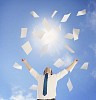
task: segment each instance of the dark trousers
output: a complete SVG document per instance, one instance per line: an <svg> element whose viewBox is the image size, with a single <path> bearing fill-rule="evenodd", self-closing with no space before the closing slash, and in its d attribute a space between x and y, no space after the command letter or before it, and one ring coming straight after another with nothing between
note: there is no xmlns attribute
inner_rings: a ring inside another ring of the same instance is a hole
<svg viewBox="0 0 96 100"><path fill-rule="evenodd" d="M52 99L36 99L39 100L57 100L54 98Z"/></svg>

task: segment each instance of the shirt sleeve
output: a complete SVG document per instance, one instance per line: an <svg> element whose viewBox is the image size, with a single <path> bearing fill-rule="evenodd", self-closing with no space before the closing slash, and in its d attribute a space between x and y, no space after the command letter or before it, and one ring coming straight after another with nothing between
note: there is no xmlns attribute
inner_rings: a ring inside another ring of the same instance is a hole
<svg viewBox="0 0 96 100"><path fill-rule="evenodd" d="M30 70L30 74L37 80L38 80L39 75L36 70L35 71L32 67Z"/></svg>
<svg viewBox="0 0 96 100"><path fill-rule="evenodd" d="M68 74L68 71L65 69L56 74L56 77L57 81L64 77L64 76Z"/></svg>

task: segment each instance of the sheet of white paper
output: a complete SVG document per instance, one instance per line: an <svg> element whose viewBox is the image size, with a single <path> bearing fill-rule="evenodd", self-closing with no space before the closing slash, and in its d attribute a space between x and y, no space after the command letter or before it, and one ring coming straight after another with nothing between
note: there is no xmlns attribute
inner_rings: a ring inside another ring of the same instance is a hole
<svg viewBox="0 0 96 100"><path fill-rule="evenodd" d="M49 23L46 18L44 18L42 23L46 30L49 31L50 31L51 27Z"/></svg>
<svg viewBox="0 0 96 100"><path fill-rule="evenodd" d="M48 44L47 44L43 46L42 45L41 52L41 56L48 53Z"/></svg>
<svg viewBox="0 0 96 100"><path fill-rule="evenodd" d="M22 70L22 66L20 65L16 62L15 62L13 66L13 67L17 69Z"/></svg>
<svg viewBox="0 0 96 100"><path fill-rule="evenodd" d="M61 23L58 27L58 25L54 27L54 28L57 33L61 31Z"/></svg>
<svg viewBox="0 0 96 100"><path fill-rule="evenodd" d="M33 37L39 38L40 39L44 36L45 32L46 31L40 30L39 31L33 32Z"/></svg>
<svg viewBox="0 0 96 100"><path fill-rule="evenodd" d="M64 38L71 39L73 39L73 34L69 33L68 33L64 35Z"/></svg>
<svg viewBox="0 0 96 100"><path fill-rule="evenodd" d="M33 84L29 89L33 90L37 90L38 86Z"/></svg>
<svg viewBox="0 0 96 100"><path fill-rule="evenodd" d="M73 88L72 81L71 83L70 77L67 83L67 85L69 92L71 92Z"/></svg>
<svg viewBox="0 0 96 100"><path fill-rule="evenodd" d="M39 18L39 15L34 11L31 12L31 13L34 18Z"/></svg>
<svg viewBox="0 0 96 100"><path fill-rule="evenodd" d="M51 17L53 18L56 14L58 11L55 10L52 15Z"/></svg>
<svg viewBox="0 0 96 100"><path fill-rule="evenodd" d="M62 22L66 22L71 14L71 13L64 15L61 21Z"/></svg>
<svg viewBox="0 0 96 100"><path fill-rule="evenodd" d="M74 41L77 40L78 40L79 35L80 31L80 29L73 29L73 33Z"/></svg>
<svg viewBox="0 0 96 100"><path fill-rule="evenodd" d="M26 42L26 43L21 46L23 50L24 50L27 55L32 51L32 49L31 45L29 41Z"/></svg>
<svg viewBox="0 0 96 100"><path fill-rule="evenodd" d="M69 45L65 44L64 47L69 51L72 53L76 53L75 52Z"/></svg>
<svg viewBox="0 0 96 100"><path fill-rule="evenodd" d="M26 38L27 32L27 28L21 28L21 38Z"/></svg>
<svg viewBox="0 0 96 100"><path fill-rule="evenodd" d="M86 62L81 66L80 70L81 69L87 70L88 68L88 62Z"/></svg>
<svg viewBox="0 0 96 100"><path fill-rule="evenodd" d="M59 26L59 30L61 31L61 23Z"/></svg>
<svg viewBox="0 0 96 100"><path fill-rule="evenodd" d="M86 9L80 11L78 11L77 16L85 15L86 13Z"/></svg>
<svg viewBox="0 0 96 100"><path fill-rule="evenodd" d="M59 68L60 67L64 65L64 61L63 60L59 58L53 65Z"/></svg>

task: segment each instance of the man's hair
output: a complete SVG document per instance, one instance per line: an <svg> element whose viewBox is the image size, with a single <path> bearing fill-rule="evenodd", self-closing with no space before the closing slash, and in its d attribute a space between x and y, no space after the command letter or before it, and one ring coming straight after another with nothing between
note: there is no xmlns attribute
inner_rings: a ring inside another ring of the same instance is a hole
<svg viewBox="0 0 96 100"><path fill-rule="evenodd" d="M51 70L51 76L53 73L52 68ZM44 74L45 74L46 68L43 73Z"/></svg>

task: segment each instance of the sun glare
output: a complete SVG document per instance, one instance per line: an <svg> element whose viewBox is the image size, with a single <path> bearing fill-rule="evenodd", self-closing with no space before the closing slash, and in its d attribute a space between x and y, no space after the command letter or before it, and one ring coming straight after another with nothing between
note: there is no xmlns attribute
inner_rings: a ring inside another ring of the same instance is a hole
<svg viewBox="0 0 96 100"><path fill-rule="evenodd" d="M34 43L37 43L37 47L41 47L37 50L41 50L39 51L47 54L52 54L50 55L57 53L58 53L63 49L64 45L64 38L61 32L61 30L59 26L60 25L52 24L55 22L52 22L52 23L48 21L45 19L44 18L43 25L36 25L39 27L34 27L34 29L32 33L33 39L34 39Z"/></svg>

